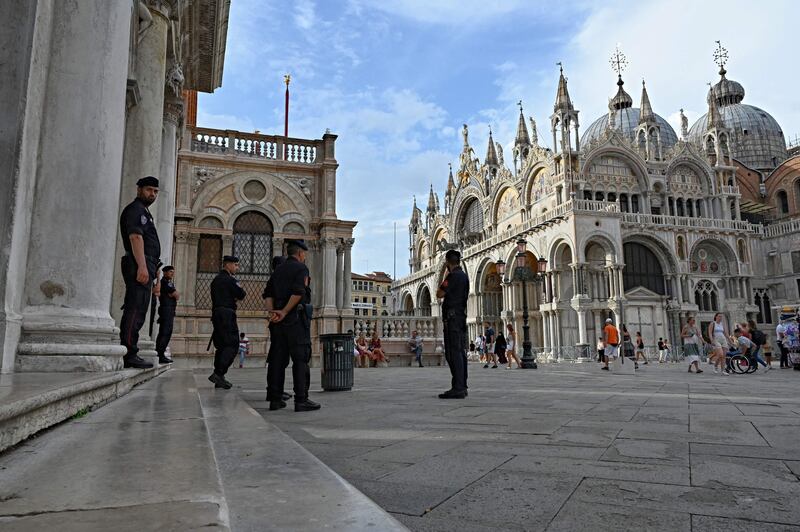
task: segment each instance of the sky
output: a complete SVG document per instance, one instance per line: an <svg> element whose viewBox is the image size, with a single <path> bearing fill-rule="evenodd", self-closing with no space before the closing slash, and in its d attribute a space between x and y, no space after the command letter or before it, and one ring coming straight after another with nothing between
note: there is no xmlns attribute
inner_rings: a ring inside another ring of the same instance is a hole
<svg viewBox="0 0 800 532"><path fill-rule="evenodd" d="M483 161L490 125L495 138L510 155L517 123L519 99L526 114L535 118L543 145L552 144L549 121L556 92L559 60L563 65L573 103L580 113L581 132L607 111L607 101L616 91L616 77L608 62L617 45L629 59L624 85L637 107L644 78L653 108L679 131L678 109L684 108L691 124L706 111L707 84L719 80L713 54L718 39L728 50L727 78L741 82L747 92L743 101L768 111L776 118L788 140L800 135L799 74L793 40L800 13L800 2L775 0L669 1L544 2L531 0L232 0L222 87L213 94L199 95L198 126L282 134L284 116L284 73L292 74L289 136L320 139L327 128L337 135L337 217L357 221L351 270L358 273L383 271L399 277L408 274L408 227L414 194L424 212L431 184L443 202L449 163L456 164L462 146L461 125L469 124L470 143ZM396 225L396 261L392 249Z"/></svg>

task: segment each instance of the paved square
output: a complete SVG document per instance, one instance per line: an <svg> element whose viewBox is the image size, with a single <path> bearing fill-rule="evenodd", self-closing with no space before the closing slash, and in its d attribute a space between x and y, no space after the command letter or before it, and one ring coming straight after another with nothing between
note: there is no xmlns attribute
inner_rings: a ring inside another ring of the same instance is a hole
<svg viewBox="0 0 800 532"><path fill-rule="evenodd" d="M536 370L483 369L480 365L470 364L470 396L464 400L439 400L435 395L449 385L448 368L357 368L352 392L312 392L312 398L324 404L321 411L295 414L291 408L270 413L264 400L264 372L256 370L232 370L230 376L250 405L413 530L693 530L800 530L800 393L800 372L779 369L746 376L718 376L709 370L701 375L688 374L683 364L645 366L634 376L608 374L593 363L570 365L545 365ZM312 370L312 390L319 390L319 369Z"/></svg>

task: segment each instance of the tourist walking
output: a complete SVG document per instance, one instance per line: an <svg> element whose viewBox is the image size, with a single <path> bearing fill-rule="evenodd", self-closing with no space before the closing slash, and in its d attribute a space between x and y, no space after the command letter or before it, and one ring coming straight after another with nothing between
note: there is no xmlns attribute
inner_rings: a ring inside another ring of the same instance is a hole
<svg viewBox="0 0 800 532"><path fill-rule="evenodd" d="M443 299L442 310L445 347L445 357L451 372L451 388L439 395L439 399L464 399L467 395L467 361L465 340L466 336L467 300L469 293L469 280L467 275L462 269L460 263L461 255L458 251L451 249L445 255L447 274L437 290L437 298Z"/></svg>
<svg viewBox="0 0 800 532"><path fill-rule="evenodd" d="M600 369L608 371L609 369L609 361L618 358L619 354L619 332L613 324L613 320L610 318L606 318L603 330L604 354L604 366Z"/></svg>
<svg viewBox="0 0 800 532"><path fill-rule="evenodd" d="M159 326L158 333L156 340L156 351L158 355L159 364L164 364L173 363L172 359L166 356L166 351L171 339L179 294L174 285L174 275L175 271L173 266L169 265L162 269L163 276L160 282L160 290L158 312L158 322Z"/></svg>
<svg viewBox="0 0 800 532"><path fill-rule="evenodd" d="M785 342L786 334L786 326L785 321L781 319L776 327L776 341L780 357L780 369L786 369L790 368L788 360L788 347Z"/></svg>
<svg viewBox="0 0 800 532"><path fill-rule="evenodd" d="M509 323L507 326L507 334L506 357L508 361L507 369L512 369L511 363L512 359L516 362L518 370L521 368L521 364L520 360L516 354L515 350L517 346L516 335L513 325Z"/></svg>
<svg viewBox="0 0 800 532"><path fill-rule="evenodd" d="M124 368L150 369L154 365L138 356L138 346L139 332L144 323L151 298L151 293L156 296L160 296L160 285L156 283L160 261L161 247L153 217L148 208L157 199L159 183L157 178L150 176L137 180L137 197L123 209L120 218L120 230L125 253L121 261L122 276L125 284L125 292L122 317L120 324L120 342L128 350L123 358Z"/></svg>
<svg viewBox="0 0 800 532"><path fill-rule="evenodd" d="M484 335L485 339L484 346L486 355L486 359L484 369L489 367L489 363L493 362L492 368L497 368L497 360L495 342L496 344L496 335L495 331L489 322L485 322L485 330Z"/></svg>
<svg viewBox="0 0 800 532"><path fill-rule="evenodd" d="M407 344L410 350L415 356L415 360L418 364L418 367L424 367L422 363L423 341L422 337L418 336L418 332L414 329L411 333L411 338L408 340Z"/></svg>
<svg viewBox="0 0 800 532"><path fill-rule="evenodd" d="M746 324L749 337L755 346L752 356L755 362L760 364L768 371L771 367L771 356L767 362L761 357L764 346L768 343L768 338L766 334L758 328L754 320L748 320Z"/></svg>
<svg viewBox="0 0 800 532"><path fill-rule="evenodd" d="M635 359L635 350L633 342L630 333L629 333L625 324L622 324L621 326L623 341L623 356L634 361L635 369L638 369L638 363Z"/></svg>
<svg viewBox="0 0 800 532"><path fill-rule="evenodd" d="M503 364L507 364L508 360L506 356L507 342L505 335L501 331L497 336L494 345L494 355L498 361L491 368L495 368L499 367L497 363Z"/></svg>
<svg viewBox="0 0 800 532"><path fill-rule="evenodd" d="M246 358L249 354L249 348L250 341L244 332L241 332L240 335L238 352L239 362L239 368L243 368Z"/></svg>
<svg viewBox="0 0 800 532"><path fill-rule="evenodd" d="M634 361L637 362L640 358L644 360L644 364L648 364L648 361L645 355L645 347L642 336L641 337L641 332L637 331L635 341L635 356Z"/></svg>
<svg viewBox="0 0 800 532"><path fill-rule="evenodd" d="M479 357L479 361L483 364L486 360L485 358L484 341L484 337L480 334L477 335L474 341L474 345Z"/></svg>
<svg viewBox="0 0 800 532"><path fill-rule="evenodd" d="M274 331L281 348L274 353L278 359L269 365L267 375L268 385L267 394L270 403L269 410L277 410L286 406L283 396L285 373L283 369L288 365L287 356L292 362L295 413L320 409L320 405L308 398L310 375L309 364L311 356L311 341L310 328L313 311L311 304L310 274L305 262L308 249L303 240L287 240L287 260L272 273L273 283L265 303L270 313L270 320L276 324Z"/></svg>
<svg viewBox="0 0 800 532"><path fill-rule="evenodd" d="M232 384L225 379L225 375L236 356L240 339L236 315L237 303L245 298L246 294L234 276L239 271L239 257L225 255L223 259L222 269L212 281L210 288L212 304L212 314L211 318L213 330L211 339L215 348L214 372L207 378L215 384L215 388L231 389Z"/></svg>
<svg viewBox="0 0 800 532"><path fill-rule="evenodd" d="M699 366L700 358L700 348L702 344L701 332L697 326L694 317L689 317L686 323L681 330L681 335L686 359L689 363L688 372L692 374L692 367L695 367L695 373L703 373Z"/></svg>
<svg viewBox="0 0 800 532"><path fill-rule="evenodd" d="M721 313L715 313L713 321L709 324L707 334L713 350L712 351L711 360L714 364L714 373L722 372L725 376L730 374L726 367L726 351L729 345L727 329L723 322L723 317Z"/></svg>
<svg viewBox="0 0 800 532"><path fill-rule="evenodd" d="M601 363L604 362L605 346L605 344L602 336L601 335L598 339L596 347L597 351L598 357L597 361Z"/></svg>

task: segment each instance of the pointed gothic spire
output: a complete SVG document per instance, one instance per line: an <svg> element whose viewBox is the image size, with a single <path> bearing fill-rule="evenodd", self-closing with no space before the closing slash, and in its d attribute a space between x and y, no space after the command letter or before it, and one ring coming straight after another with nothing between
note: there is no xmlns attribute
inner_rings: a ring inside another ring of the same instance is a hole
<svg viewBox="0 0 800 532"><path fill-rule="evenodd" d="M491 126L489 128L489 137L487 150L487 154L485 160L485 164L495 166L499 166L495 145L493 140Z"/></svg>
<svg viewBox="0 0 800 532"><path fill-rule="evenodd" d="M567 87L567 81L563 73L563 66L560 61L558 64L560 68L560 75L556 100L554 107L554 112L558 112L560 110L568 111L573 110L573 105L570 98Z"/></svg>
<svg viewBox="0 0 800 532"><path fill-rule="evenodd" d="M522 102L521 99L518 103L520 110L517 132L515 139L515 146L521 146L530 145L531 141L527 129L523 112Z"/></svg>
<svg viewBox="0 0 800 532"><path fill-rule="evenodd" d="M410 225L415 226L419 224L420 216L420 211L417 205L416 201L416 197L414 194L413 199L413 203L411 221Z"/></svg>
<svg viewBox="0 0 800 532"><path fill-rule="evenodd" d="M430 186L428 206L427 207L427 211L428 213L432 213L436 212L436 200L435 195L432 184Z"/></svg>
<svg viewBox="0 0 800 532"><path fill-rule="evenodd" d="M447 190L447 194L448 196L455 187L454 180L452 170L452 164L448 162L449 170L448 181Z"/></svg>
<svg viewBox="0 0 800 532"><path fill-rule="evenodd" d="M646 81L642 80L642 93L640 107L640 111L639 124L648 123L656 123L656 118L651 105L646 88L645 82Z"/></svg>

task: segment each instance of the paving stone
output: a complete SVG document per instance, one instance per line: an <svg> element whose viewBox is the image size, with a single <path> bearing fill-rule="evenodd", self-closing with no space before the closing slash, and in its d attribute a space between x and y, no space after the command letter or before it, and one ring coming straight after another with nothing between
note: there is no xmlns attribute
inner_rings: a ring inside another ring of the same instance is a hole
<svg viewBox="0 0 800 532"><path fill-rule="evenodd" d="M412 482L425 486L437 486L463 488L511 459L513 455L495 455L451 452L422 460L411 466L383 477L386 482Z"/></svg>
<svg viewBox="0 0 800 532"><path fill-rule="evenodd" d="M759 532L800 532L800 526L797 526L744 519L738 519L715 517L700 515L692 515L692 532L750 532L756 530Z"/></svg>
<svg viewBox="0 0 800 532"><path fill-rule="evenodd" d="M656 531L660 530L672 532L692 531L692 523L689 514L670 511L657 511L635 507L610 506L602 500L595 502L578 502L570 499L560 511L547 528L547 532L573 532L578 530L617 531Z"/></svg>
<svg viewBox="0 0 800 532"><path fill-rule="evenodd" d="M567 446L536 444L522 444L500 441L498 442L462 442L459 447L455 448L458 452L475 453L482 454L486 453L491 454L555 457L589 459L598 459L606 450L605 446L588 447L571 445Z"/></svg>
<svg viewBox="0 0 800 532"><path fill-rule="evenodd" d="M761 488L778 492L800 494L800 483L792 472L783 462L776 460L765 460L754 458L744 458L737 456L715 456L698 454L691 457L692 486L717 487L728 487Z"/></svg>
<svg viewBox="0 0 800 532"><path fill-rule="evenodd" d="M386 461L415 463L443 453L462 444L457 441L422 439L415 439L401 441L397 443L369 451L359 456L362 458L377 461Z"/></svg>
<svg viewBox="0 0 800 532"><path fill-rule="evenodd" d="M592 503L603 498L609 505L683 513L699 514L792 524L800 523L800 507L796 504L797 496L756 488L747 489L735 488L707 488L627 481L587 479L575 490L573 497L581 503Z"/></svg>
<svg viewBox="0 0 800 532"><path fill-rule="evenodd" d="M647 463L689 465L689 444L685 442L677 442L650 440L638 440L617 438L600 458L605 461L617 461Z"/></svg>
<svg viewBox="0 0 800 532"><path fill-rule="evenodd" d="M518 456L503 464L500 469L507 470L544 473L551 475L565 474L573 476L583 476L587 478L599 478L629 480L689 485L689 466L630 462L585 460L562 458L523 456Z"/></svg>
<svg viewBox="0 0 800 532"><path fill-rule="evenodd" d="M555 476L503 470L498 470L487 475L434 509L430 514L433 518L448 520L463 520L482 526L492 527L498 530L544 530L573 491L580 481L580 476L560 475Z"/></svg>
<svg viewBox="0 0 800 532"><path fill-rule="evenodd" d="M690 452L692 455L699 454L703 454L723 456L732 456L779 460L790 459L798 457L798 451L793 449L769 447L764 440L763 445L733 445L715 444L695 442L690 443Z"/></svg>
<svg viewBox="0 0 800 532"><path fill-rule="evenodd" d="M393 514L398 520L410 529L419 532L494 532L498 530L495 526L479 524L465 520L459 519L439 519L432 517L428 514L421 516L411 516L403 514ZM510 527L505 529L509 531L522 531L526 529L520 527Z"/></svg>
<svg viewBox="0 0 800 532"><path fill-rule="evenodd" d="M395 514L399 513L420 516L457 493L458 488L424 485L413 482L389 482L384 479L373 481L358 479L353 479L353 485L387 511Z"/></svg>

